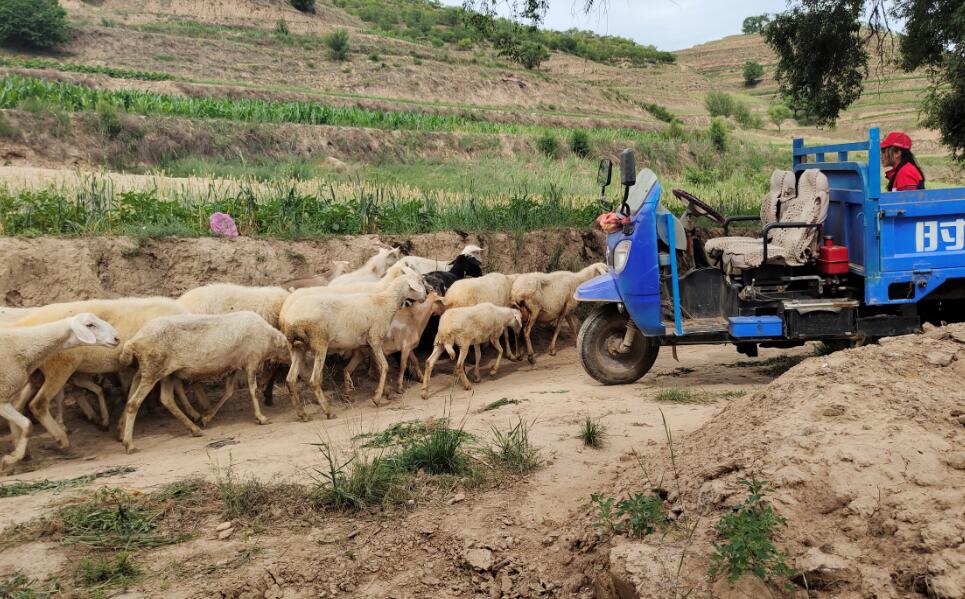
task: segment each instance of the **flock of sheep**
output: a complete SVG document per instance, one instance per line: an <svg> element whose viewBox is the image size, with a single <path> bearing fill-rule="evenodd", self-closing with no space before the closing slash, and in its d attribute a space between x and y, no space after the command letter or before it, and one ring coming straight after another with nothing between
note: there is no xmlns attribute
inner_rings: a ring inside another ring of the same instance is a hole
<svg viewBox="0 0 965 599"><path fill-rule="evenodd" d="M246 381L256 421L266 424L258 396L260 374L265 405L271 405L274 380L282 367L288 367L287 387L298 418L308 420L297 389L299 379L307 383L328 419L335 415L322 387L323 368L330 353L349 359L343 373L345 394L352 392L352 372L368 355L379 376L373 400L377 406L386 393L389 354L401 354L396 390L403 393L405 370L421 380L421 397L426 398L433 368L443 351L456 361L455 374L467 390L471 388L463 366L471 347L475 353L474 381L479 382L481 346L490 342L498 353L490 372L496 375L503 355L517 361L508 332L523 333L528 359L535 361L530 332L538 321L556 325L548 351L552 354L564 319L576 334L574 291L579 284L607 270L604 264L594 264L578 272L482 274L480 247L469 245L441 271L437 260L401 255L400 249L381 249L359 269L347 273L348 263L335 263L328 276L290 281L269 288L217 283L190 290L177 299L157 297L78 301L24 309L0 308L0 414L9 424L13 450L0 461L0 471L7 472L25 457L32 426L26 408L63 449L70 445L63 421L63 389L68 382L97 396L97 411L79 394L76 403L88 419L108 430L111 417L103 385L112 382L127 398L116 429L128 453L134 449L133 432L138 409L154 388L159 387L159 402L194 435L199 435L233 393L239 380ZM432 352L421 371L415 351L431 318L440 316ZM226 389L213 406L198 383L223 379ZM204 414L188 398L189 391Z"/></svg>

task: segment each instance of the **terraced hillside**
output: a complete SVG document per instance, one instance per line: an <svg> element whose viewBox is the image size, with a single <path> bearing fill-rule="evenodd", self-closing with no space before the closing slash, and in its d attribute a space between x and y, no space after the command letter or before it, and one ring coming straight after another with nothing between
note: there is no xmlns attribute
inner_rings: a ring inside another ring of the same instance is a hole
<svg viewBox="0 0 965 599"><path fill-rule="evenodd" d="M470 215L480 206L503 211L549 201L562 207L558 224L574 223L594 212L593 157L631 147L664 178L665 187L685 186L731 212L755 209L770 169L786 164L790 136L843 140L862 136L868 126L909 128L927 156L930 182L955 183L962 175L946 163L932 133L916 128L916 102L925 80L884 69L881 90L870 90L834 130L821 131L787 122L780 131L773 124L739 125L731 119L726 139L711 139L704 98L710 91L725 91L744 101L759 118L774 99L773 58L758 36L734 36L672 55L624 40L579 32L529 32L555 51L537 69L527 70L496 51L492 40L466 27L455 10L417 0L388 4L358 0L319 1L314 13L301 13L284 0L64 0L71 24L71 39L55 52L39 55L7 50L0 52L0 160L9 167L107 171L95 179L113 182L112 172L211 179L205 199L153 190L146 212L164 214L169 202L232 206L246 201L237 191L245 179L271 182L274 191L258 200L283 205L291 196L348 205L351 211L412 213L398 230L430 230L452 220L434 218L439 201ZM124 184L55 185L50 177L5 174L3 231L62 231L31 211L28 220L11 218L39 202L61 215L63 203L85 198L99 210L118 204ZM765 64L766 78L754 88L743 87L739 68L749 58ZM159 232L188 233L195 230L173 217L155 218ZM329 35L341 29L348 35L347 53L340 57L331 51ZM511 219L500 218L477 220L497 227ZM388 227L391 218L365 226ZM304 195L305 181L318 193Z"/></svg>

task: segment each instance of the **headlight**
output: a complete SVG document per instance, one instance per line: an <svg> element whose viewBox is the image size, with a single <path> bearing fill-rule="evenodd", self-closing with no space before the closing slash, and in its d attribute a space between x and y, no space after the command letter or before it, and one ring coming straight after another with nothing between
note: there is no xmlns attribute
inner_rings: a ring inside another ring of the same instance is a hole
<svg viewBox="0 0 965 599"><path fill-rule="evenodd" d="M616 245L613 251L613 268L616 273L619 274L623 271L627 263L631 247L631 240L623 240Z"/></svg>

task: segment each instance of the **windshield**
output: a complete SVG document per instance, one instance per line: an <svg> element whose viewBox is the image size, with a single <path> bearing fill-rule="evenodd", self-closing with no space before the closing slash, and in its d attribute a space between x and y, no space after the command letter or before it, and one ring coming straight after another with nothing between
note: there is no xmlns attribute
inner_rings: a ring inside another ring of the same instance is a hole
<svg viewBox="0 0 965 599"><path fill-rule="evenodd" d="M639 172L636 179L636 183L630 188L627 203L630 210L630 215L635 215L640 209L654 187L658 182L657 177L652 170L645 168Z"/></svg>

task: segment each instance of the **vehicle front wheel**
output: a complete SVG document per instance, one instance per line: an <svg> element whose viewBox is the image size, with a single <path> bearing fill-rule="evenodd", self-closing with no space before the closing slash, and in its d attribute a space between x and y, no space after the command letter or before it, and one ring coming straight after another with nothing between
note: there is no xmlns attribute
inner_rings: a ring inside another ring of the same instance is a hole
<svg viewBox="0 0 965 599"><path fill-rule="evenodd" d="M578 336L577 345L581 363L587 374L604 385L628 384L637 381L649 371L655 361L659 351L659 344L656 339L646 337L637 330L629 350L623 354L619 351L630 320L628 314L621 314L616 304L606 304L596 309L583 323Z"/></svg>

